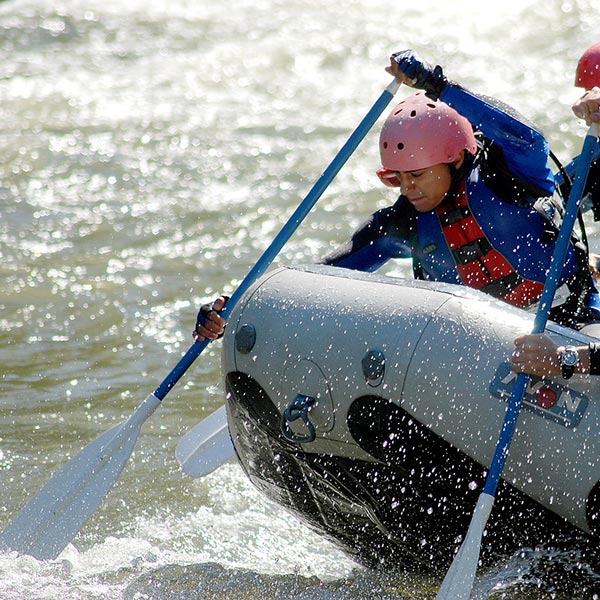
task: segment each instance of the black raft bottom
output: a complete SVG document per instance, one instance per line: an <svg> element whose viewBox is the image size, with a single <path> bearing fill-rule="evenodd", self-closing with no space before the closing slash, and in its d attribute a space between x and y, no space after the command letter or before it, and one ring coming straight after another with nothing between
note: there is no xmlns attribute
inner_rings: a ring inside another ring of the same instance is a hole
<svg viewBox="0 0 600 600"><path fill-rule="evenodd" d="M389 400L374 396L359 397L352 403L348 416L348 427L357 444L380 462L372 463L307 452L311 445L290 442L281 435L279 412L264 390L248 375L236 372L227 374L226 381L232 438L243 469L261 492L333 542L352 558L367 567L388 570L416 570L434 575L444 575L469 526L475 505L483 487L486 472L483 467L434 434ZM588 542L589 537L506 483L501 482L482 545L481 560L484 567L520 549Z"/></svg>

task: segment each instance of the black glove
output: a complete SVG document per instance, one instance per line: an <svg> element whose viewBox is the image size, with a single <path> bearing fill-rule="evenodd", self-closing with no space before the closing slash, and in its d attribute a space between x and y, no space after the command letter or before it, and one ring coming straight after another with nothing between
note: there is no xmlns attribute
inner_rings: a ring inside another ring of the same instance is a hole
<svg viewBox="0 0 600 600"><path fill-rule="evenodd" d="M392 54L391 59L396 62L400 71L409 78L414 80L414 87L425 90L427 96L434 100L438 100L440 95L447 84L447 80L442 71L442 67L438 65L434 67L429 63L419 57L417 53L410 49Z"/></svg>
<svg viewBox="0 0 600 600"><path fill-rule="evenodd" d="M208 319L208 314L214 311L213 306L213 302L211 302L201 306L199 311L197 315L196 324L194 331L195 331L201 326L205 326ZM226 303L229 299L229 296L223 295L225 302L224 306L220 310L214 312L220 313L223 309ZM222 333L218 338L222 337Z"/></svg>

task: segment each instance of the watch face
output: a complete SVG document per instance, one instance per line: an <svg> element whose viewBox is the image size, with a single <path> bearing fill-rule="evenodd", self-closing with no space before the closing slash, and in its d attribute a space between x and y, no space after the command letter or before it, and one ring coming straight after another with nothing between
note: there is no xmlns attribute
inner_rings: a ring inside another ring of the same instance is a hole
<svg viewBox="0 0 600 600"><path fill-rule="evenodd" d="M570 367L575 367L578 363L579 358L577 350L567 347L564 351L561 359L562 365Z"/></svg>

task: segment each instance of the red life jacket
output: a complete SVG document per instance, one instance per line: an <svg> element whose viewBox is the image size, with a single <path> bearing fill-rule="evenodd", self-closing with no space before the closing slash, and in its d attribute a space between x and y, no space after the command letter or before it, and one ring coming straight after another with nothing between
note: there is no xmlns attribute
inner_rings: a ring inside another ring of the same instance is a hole
<svg viewBox="0 0 600 600"><path fill-rule="evenodd" d="M514 306L525 307L537 301L541 296L544 287L543 283L526 279L517 273L508 260L492 246L474 217L468 204L464 180L457 195L452 201L444 200L436 210L443 233L454 260L460 278L466 286L481 290Z"/></svg>

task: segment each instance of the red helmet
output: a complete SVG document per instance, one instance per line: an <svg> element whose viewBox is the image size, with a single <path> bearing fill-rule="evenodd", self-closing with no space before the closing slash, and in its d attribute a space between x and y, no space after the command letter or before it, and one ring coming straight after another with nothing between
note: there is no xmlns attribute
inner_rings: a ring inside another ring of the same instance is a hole
<svg viewBox="0 0 600 600"><path fill-rule="evenodd" d="M600 43L596 43L587 49L580 58L578 63L576 73L575 86L584 88L588 90L596 86L600 86Z"/></svg>
<svg viewBox="0 0 600 600"><path fill-rule="evenodd" d="M441 163L451 163L457 158L461 150L466 150L472 154L476 153L477 147L471 123L456 111L443 102L431 100L422 91L400 102L393 110L383 125L380 135L380 152L382 164L386 171L399 171L403 172L419 170ZM387 185L395 184L388 180Z"/></svg>

